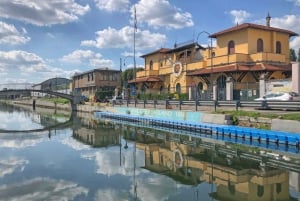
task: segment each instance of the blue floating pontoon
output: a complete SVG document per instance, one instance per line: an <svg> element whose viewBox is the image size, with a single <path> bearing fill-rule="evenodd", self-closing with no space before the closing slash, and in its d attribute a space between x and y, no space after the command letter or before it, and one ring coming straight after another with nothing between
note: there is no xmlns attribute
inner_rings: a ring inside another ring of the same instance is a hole
<svg viewBox="0 0 300 201"><path fill-rule="evenodd" d="M150 117L130 115L131 114L118 114L107 112L97 112L95 117L101 118L105 118L129 123L133 123L139 125L160 127L172 129L176 129L182 131L187 131L192 132L194 136L209 136L215 139L245 144L269 147L273 146L278 148L283 147L283 149L287 149L284 147L292 146L299 150L300 134L298 133L292 133L280 131L268 130L230 125L224 125L204 123L193 123L185 121Z"/></svg>

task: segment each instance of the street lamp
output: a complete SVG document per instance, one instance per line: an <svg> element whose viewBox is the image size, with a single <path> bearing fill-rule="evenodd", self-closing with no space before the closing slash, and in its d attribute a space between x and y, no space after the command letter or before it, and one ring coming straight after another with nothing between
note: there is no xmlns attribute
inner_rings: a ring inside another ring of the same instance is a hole
<svg viewBox="0 0 300 201"><path fill-rule="evenodd" d="M209 36L212 35L208 32L206 31L202 31L198 33L196 41L198 42L198 39L200 35L204 33L207 34L210 39L209 55L210 57L210 84L209 88L211 89L209 89L210 97L209 96L210 100L212 100L213 94L213 84L212 82L213 78L212 80L213 68L213 59L212 44L212 37Z"/></svg>

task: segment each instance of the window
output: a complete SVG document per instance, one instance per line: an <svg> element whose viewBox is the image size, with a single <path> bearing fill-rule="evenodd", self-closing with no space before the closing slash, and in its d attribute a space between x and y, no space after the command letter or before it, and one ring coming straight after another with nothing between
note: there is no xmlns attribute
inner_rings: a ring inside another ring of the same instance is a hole
<svg viewBox="0 0 300 201"><path fill-rule="evenodd" d="M231 40L230 42L229 40L228 47L228 54L234 54L235 52L235 45L233 40Z"/></svg>
<svg viewBox="0 0 300 201"><path fill-rule="evenodd" d="M258 185L257 188L257 195L258 197L262 197L264 194L264 186L260 185Z"/></svg>
<svg viewBox="0 0 300 201"><path fill-rule="evenodd" d="M257 41L257 52L263 52L263 41L260 37Z"/></svg>
<svg viewBox="0 0 300 201"><path fill-rule="evenodd" d="M282 42L278 41L276 43L276 52L277 54L281 54L281 43Z"/></svg>
<svg viewBox="0 0 300 201"><path fill-rule="evenodd" d="M281 183L276 183L276 190L277 194L278 194L282 192L282 188Z"/></svg>
<svg viewBox="0 0 300 201"><path fill-rule="evenodd" d="M152 60L150 61L149 70L153 70L153 61Z"/></svg>
<svg viewBox="0 0 300 201"><path fill-rule="evenodd" d="M176 92L177 94L181 94L181 87L180 83L177 83L176 86Z"/></svg>

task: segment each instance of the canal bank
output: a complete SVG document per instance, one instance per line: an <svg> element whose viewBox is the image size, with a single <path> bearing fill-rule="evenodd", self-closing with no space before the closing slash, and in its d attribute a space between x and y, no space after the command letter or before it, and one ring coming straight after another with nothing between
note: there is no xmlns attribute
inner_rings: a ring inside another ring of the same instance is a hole
<svg viewBox="0 0 300 201"><path fill-rule="evenodd" d="M237 125L247 127L252 127L264 129L268 129L280 131L290 132L300 134L300 122L293 120L287 120L278 118L274 118L243 116L239 116L224 114L218 114L214 113L208 108L201 111L178 110L174 109L154 108L137 108L131 105L127 107L126 105L117 106L113 106L113 107L106 103L91 103L87 102L89 103L77 105L77 112L93 113L97 111L103 111L121 114L128 114L144 116L149 117L158 117L168 119L181 120L194 122L201 123L208 123L228 125ZM28 99L24 100L18 100L4 101L10 104L17 105L25 105L33 108L33 103L35 103L35 107L51 108L53 109L60 110L71 111L71 106L68 104L63 104L54 102L46 101L42 99ZM274 113L277 111L273 111Z"/></svg>

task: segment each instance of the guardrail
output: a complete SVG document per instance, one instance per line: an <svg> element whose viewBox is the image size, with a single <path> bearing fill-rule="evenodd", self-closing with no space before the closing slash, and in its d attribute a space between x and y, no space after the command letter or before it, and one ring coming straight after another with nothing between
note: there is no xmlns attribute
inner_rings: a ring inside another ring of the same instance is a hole
<svg viewBox="0 0 300 201"><path fill-rule="evenodd" d="M235 108L236 111L242 108L253 108L259 110L273 110L300 111L300 101L265 101L267 100L259 101L216 101L218 100L212 101L193 101L171 100L139 100L120 100L112 103L113 106L118 105L125 105L129 106L134 105L134 107L140 107L147 108L151 107L156 108L158 107L167 109L171 109L175 107L179 109L179 110L186 109L187 106L189 110L197 111L203 107L212 107L216 112L217 108L228 107Z"/></svg>

